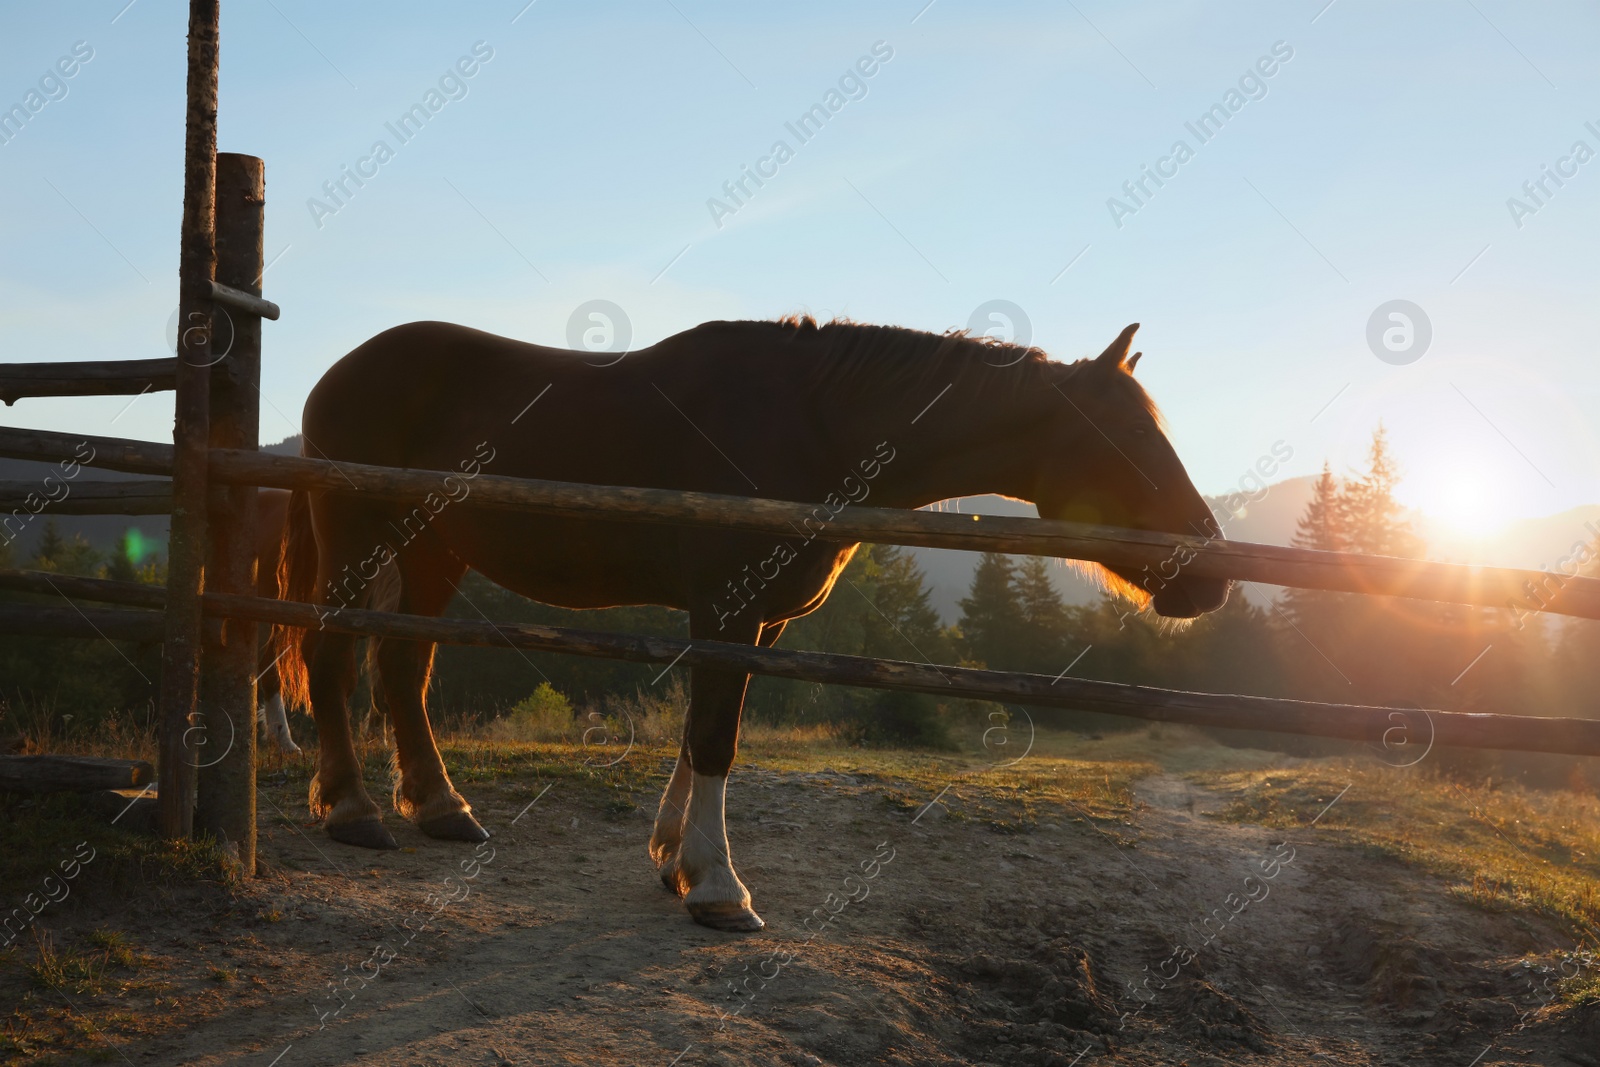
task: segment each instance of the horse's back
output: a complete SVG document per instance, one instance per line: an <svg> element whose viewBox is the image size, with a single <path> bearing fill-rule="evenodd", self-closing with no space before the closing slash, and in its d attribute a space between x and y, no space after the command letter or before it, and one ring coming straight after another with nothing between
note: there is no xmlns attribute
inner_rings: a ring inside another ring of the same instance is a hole
<svg viewBox="0 0 1600 1067"><path fill-rule="evenodd" d="M363 343L335 364L314 388L305 408L306 455L421 469L455 470L478 454L481 443L494 450L493 473L560 480L737 493L750 491L752 470L781 455L781 471L771 472L771 491L789 491L788 476L798 469L793 449L807 447L805 420L795 418L795 399L770 360L749 357L726 332L699 327L620 357L545 347L449 323L419 322L392 328ZM716 440L732 443L744 462L719 454Z"/></svg>
<svg viewBox="0 0 1600 1067"><path fill-rule="evenodd" d="M405 449L407 438L419 432L435 433L462 415L451 399L461 393L477 407L476 417L487 425L499 421L484 405L516 391L519 379L533 380L557 365L561 352L450 323L423 321L390 328L363 343L335 363L316 384L308 398L303 419L309 456L322 449L330 458L379 463L398 459L392 452Z"/></svg>
<svg viewBox="0 0 1600 1067"><path fill-rule="evenodd" d="M548 603L574 607L651 603L687 608L700 571L721 573L732 558L762 560L773 552L772 537L732 531L674 529L603 519L581 519L477 508L460 486L478 473L573 482L822 500L842 475L817 443L816 426L786 375L784 353L762 348L763 335L728 323L696 328L620 358L548 348L446 323L418 322L380 333L340 360L313 389L304 413L307 456L457 474L430 513L382 502L328 504L374 537L426 529L450 554L507 587ZM809 603L834 569L830 557L786 568L784 582L807 587L783 599L786 611Z"/></svg>

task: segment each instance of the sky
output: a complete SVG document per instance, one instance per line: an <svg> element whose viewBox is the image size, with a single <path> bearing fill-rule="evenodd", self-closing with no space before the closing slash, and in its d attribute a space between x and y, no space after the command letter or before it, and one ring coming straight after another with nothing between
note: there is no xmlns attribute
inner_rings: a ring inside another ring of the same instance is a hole
<svg viewBox="0 0 1600 1067"><path fill-rule="evenodd" d="M265 328L262 439L292 435L308 389L341 354L390 325L433 317L556 346L603 324L584 305L607 300L627 317L609 324L636 348L707 320L807 313L941 330L970 325L1029 340L1063 361L1097 353L1129 322L1141 322L1139 376L1165 411L1176 448L1202 492L1227 494L1266 456L1291 454L1274 478L1356 469L1380 420L1404 468L1406 502L1482 524L1600 502L1600 360L1595 360L1600 202L1600 14L1592 4L1462 2L973 3L968 0L750 5L688 0L587 4L548 0L442 5L229 0L223 5L219 147L267 160L266 294L284 313ZM181 208L186 4L113 0L69 5L6 4L0 47L0 105L46 101L0 133L0 330L7 361L144 358L170 353ZM171 440L171 393L138 398L32 399L0 410L0 424ZM405 139L389 128L432 90L437 109ZM791 127L817 103L829 117L803 139ZM330 197L345 168L370 175Z"/></svg>

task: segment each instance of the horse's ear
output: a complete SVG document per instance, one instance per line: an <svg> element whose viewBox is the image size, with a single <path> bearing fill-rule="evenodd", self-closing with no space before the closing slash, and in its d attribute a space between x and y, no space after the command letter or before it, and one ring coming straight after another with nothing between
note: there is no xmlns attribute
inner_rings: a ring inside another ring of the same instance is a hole
<svg viewBox="0 0 1600 1067"><path fill-rule="evenodd" d="M1138 323L1128 325L1097 359L1096 364L1111 369L1121 368L1126 363L1133 336L1139 327Z"/></svg>
<svg viewBox="0 0 1600 1067"><path fill-rule="evenodd" d="M1135 352L1127 361L1125 365L1127 372L1132 374L1143 352Z"/></svg>

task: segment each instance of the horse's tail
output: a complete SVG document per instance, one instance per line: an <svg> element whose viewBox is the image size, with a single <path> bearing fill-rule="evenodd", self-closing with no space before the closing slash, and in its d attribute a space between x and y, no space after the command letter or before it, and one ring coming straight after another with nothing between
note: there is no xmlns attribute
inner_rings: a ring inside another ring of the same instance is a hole
<svg viewBox="0 0 1600 1067"><path fill-rule="evenodd" d="M277 576L277 594L280 599L312 603L315 587L318 557L307 492L295 489L289 501ZM310 705L309 684L304 648L308 634L303 628L275 625L272 634L272 652L276 659L283 701L289 706L308 709Z"/></svg>

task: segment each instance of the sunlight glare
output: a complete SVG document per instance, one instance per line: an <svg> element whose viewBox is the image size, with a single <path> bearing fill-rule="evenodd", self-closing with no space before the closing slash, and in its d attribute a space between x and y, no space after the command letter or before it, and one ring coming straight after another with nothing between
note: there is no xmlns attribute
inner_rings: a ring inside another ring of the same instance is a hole
<svg viewBox="0 0 1600 1067"><path fill-rule="evenodd" d="M1481 477L1470 472L1456 471L1440 478L1421 504L1422 510L1461 534L1473 537L1484 537L1495 533L1507 523L1510 517L1503 506L1498 506Z"/></svg>

